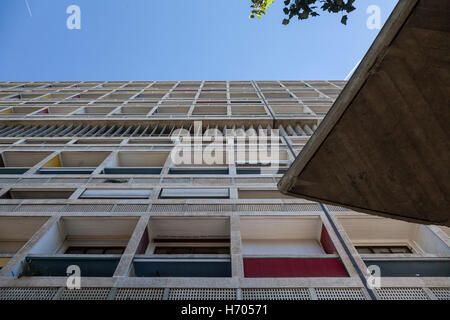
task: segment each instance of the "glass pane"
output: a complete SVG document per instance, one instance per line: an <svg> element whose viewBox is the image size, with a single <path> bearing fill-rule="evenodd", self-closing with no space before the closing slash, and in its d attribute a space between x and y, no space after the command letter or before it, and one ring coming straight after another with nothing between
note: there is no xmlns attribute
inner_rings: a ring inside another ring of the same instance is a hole
<svg viewBox="0 0 450 320"><path fill-rule="evenodd" d="M229 251L228 247L194 247L193 250L195 254L228 254L229 252Z"/></svg>
<svg viewBox="0 0 450 320"><path fill-rule="evenodd" d="M81 247L70 247L66 250L65 254L84 254L85 250L85 248Z"/></svg>
<svg viewBox="0 0 450 320"><path fill-rule="evenodd" d="M370 248L366 247L356 247L357 250L359 254L371 254L372 252L372 250Z"/></svg>
<svg viewBox="0 0 450 320"><path fill-rule="evenodd" d="M157 254L192 254L192 248L190 247L156 247L154 253Z"/></svg>
<svg viewBox="0 0 450 320"><path fill-rule="evenodd" d="M383 247L374 247L372 248L373 252L373 253L378 254L387 254L391 253L389 248Z"/></svg>
<svg viewBox="0 0 450 320"><path fill-rule="evenodd" d="M106 254L123 254L124 250L124 248L119 248L113 247L115 248L106 248L104 252Z"/></svg>
<svg viewBox="0 0 450 320"><path fill-rule="evenodd" d="M392 247L390 248L392 253L398 254L407 253L412 253L412 252L408 247L404 246L401 246L397 247Z"/></svg>
<svg viewBox="0 0 450 320"><path fill-rule="evenodd" d="M104 250L104 248L87 248L85 252L87 254L103 254Z"/></svg>

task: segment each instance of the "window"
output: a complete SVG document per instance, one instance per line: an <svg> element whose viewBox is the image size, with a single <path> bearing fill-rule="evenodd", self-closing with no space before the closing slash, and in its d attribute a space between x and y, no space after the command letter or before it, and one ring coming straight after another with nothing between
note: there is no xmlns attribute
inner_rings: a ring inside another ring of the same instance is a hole
<svg viewBox="0 0 450 320"><path fill-rule="evenodd" d="M76 190L72 189L71 190L57 189L12 189L5 194L0 198L7 199L68 199L72 194Z"/></svg>
<svg viewBox="0 0 450 320"><path fill-rule="evenodd" d="M181 239L177 238L173 239L169 238L162 239L153 239L154 247L154 254L230 254L229 246L230 240L227 238L214 239L196 238L189 239L187 238Z"/></svg>
<svg viewBox="0 0 450 320"><path fill-rule="evenodd" d="M159 247L155 247L154 254L229 254L229 247L216 247L192 246L194 247L186 246L166 246Z"/></svg>
<svg viewBox="0 0 450 320"><path fill-rule="evenodd" d="M409 254L413 253L411 249L407 246L355 246L359 254Z"/></svg>
<svg viewBox="0 0 450 320"><path fill-rule="evenodd" d="M138 174L160 174L162 170L162 167L130 167L126 168L116 167L112 167L110 168L105 168L104 171L105 174L129 174L133 175Z"/></svg>
<svg viewBox="0 0 450 320"><path fill-rule="evenodd" d="M22 174L29 170L29 168L0 168L0 174Z"/></svg>
<svg viewBox="0 0 450 320"><path fill-rule="evenodd" d="M89 246L85 247L79 246L69 246L65 252L65 254L123 254L125 247L107 247Z"/></svg>
<svg viewBox="0 0 450 320"><path fill-rule="evenodd" d="M110 189L106 190L102 189L89 189L84 191L80 198L83 199L148 199L153 191L149 189L140 190L118 189Z"/></svg>
<svg viewBox="0 0 450 320"><path fill-rule="evenodd" d="M71 140L55 140L33 139L28 139L24 141L23 144L65 144Z"/></svg>
<svg viewBox="0 0 450 320"><path fill-rule="evenodd" d="M94 168L78 168L72 167L74 168L40 168L38 171L39 174L54 174L52 175L61 174L71 174L75 175L82 174L90 174L96 169Z"/></svg>
<svg viewBox="0 0 450 320"><path fill-rule="evenodd" d="M170 168L169 170L169 174L181 174L185 175L204 174L208 174L219 175L217 174L225 175L229 174L229 169L227 168Z"/></svg>
<svg viewBox="0 0 450 320"><path fill-rule="evenodd" d="M196 188L177 188L169 189L165 188L161 190L160 197L162 199L187 199L191 198L204 199L210 198L217 199L229 199L229 189L225 188L221 189L215 188L206 189Z"/></svg>
<svg viewBox="0 0 450 320"><path fill-rule="evenodd" d="M117 145L121 143L122 141L122 139L80 139L75 142L75 144L100 144Z"/></svg>

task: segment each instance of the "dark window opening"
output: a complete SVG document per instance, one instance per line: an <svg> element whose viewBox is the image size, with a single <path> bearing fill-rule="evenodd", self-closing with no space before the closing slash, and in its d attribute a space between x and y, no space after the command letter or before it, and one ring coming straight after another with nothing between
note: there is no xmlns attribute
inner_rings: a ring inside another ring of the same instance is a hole
<svg viewBox="0 0 450 320"><path fill-rule="evenodd" d="M358 246L354 247L356 248L359 254L411 254L414 252L407 246Z"/></svg>
<svg viewBox="0 0 450 320"><path fill-rule="evenodd" d="M90 246L86 247L76 246L70 246L65 252L65 254L123 254L125 247L96 247Z"/></svg>
<svg viewBox="0 0 450 320"><path fill-rule="evenodd" d="M229 254L229 247L191 247L185 246L187 247L179 246L159 246L161 247L156 247L154 251L154 254Z"/></svg>

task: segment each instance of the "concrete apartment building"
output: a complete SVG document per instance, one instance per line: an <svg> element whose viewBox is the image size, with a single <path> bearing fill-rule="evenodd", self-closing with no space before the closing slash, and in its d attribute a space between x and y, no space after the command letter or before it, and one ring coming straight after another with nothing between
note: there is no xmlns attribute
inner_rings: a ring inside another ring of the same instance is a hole
<svg viewBox="0 0 450 320"><path fill-rule="evenodd" d="M0 299L163 299L167 300L200 299L450 299L450 228L416 224L358 213L350 210L283 195L277 189L277 183L318 126L346 83L339 81L112 81L108 82L0 82ZM201 157L194 161L180 164L173 159L173 150L183 144L191 146L192 160L213 144L220 147L215 155L225 161L212 163ZM69 266L78 266L81 272L81 289L67 288ZM372 287L366 282L368 266L377 266L381 273L380 287ZM269 163L250 156L273 147L277 158ZM263 144L264 138L271 138L272 144Z"/></svg>

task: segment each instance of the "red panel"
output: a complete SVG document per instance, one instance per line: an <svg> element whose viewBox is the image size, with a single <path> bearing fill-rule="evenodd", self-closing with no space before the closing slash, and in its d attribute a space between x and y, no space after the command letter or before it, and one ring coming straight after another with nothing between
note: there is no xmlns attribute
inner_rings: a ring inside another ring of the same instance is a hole
<svg viewBox="0 0 450 320"><path fill-rule="evenodd" d="M307 258L303 259L277 258L246 258L244 261L244 271L245 277L348 277L347 273L338 258Z"/></svg>
<svg viewBox="0 0 450 320"><path fill-rule="evenodd" d="M337 251L324 225L322 223L322 228L320 241L324 250L327 254L337 254Z"/></svg>

